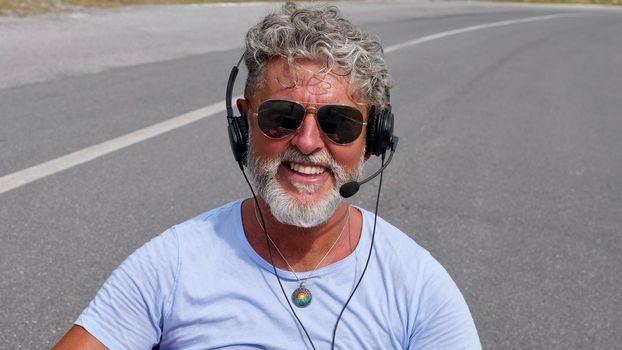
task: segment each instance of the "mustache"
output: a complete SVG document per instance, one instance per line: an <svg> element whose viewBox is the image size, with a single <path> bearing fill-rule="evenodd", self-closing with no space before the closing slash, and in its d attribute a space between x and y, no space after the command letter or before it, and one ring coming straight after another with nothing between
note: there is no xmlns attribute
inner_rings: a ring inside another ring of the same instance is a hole
<svg viewBox="0 0 622 350"><path fill-rule="evenodd" d="M288 148L279 156L278 163L286 162L309 163L320 164L328 168L333 172L343 171L343 167L338 164L334 159L328 152L327 150L323 149L312 154L308 155L302 153L295 148Z"/></svg>

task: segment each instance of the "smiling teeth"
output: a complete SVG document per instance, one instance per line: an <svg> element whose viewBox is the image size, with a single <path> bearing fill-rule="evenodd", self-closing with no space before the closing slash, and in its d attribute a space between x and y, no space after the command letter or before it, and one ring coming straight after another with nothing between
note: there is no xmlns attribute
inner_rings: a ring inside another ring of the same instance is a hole
<svg viewBox="0 0 622 350"><path fill-rule="evenodd" d="M326 169L322 167L314 166L305 166L298 164L294 163L290 163L289 165L290 169L302 174L313 175L320 174L326 171Z"/></svg>

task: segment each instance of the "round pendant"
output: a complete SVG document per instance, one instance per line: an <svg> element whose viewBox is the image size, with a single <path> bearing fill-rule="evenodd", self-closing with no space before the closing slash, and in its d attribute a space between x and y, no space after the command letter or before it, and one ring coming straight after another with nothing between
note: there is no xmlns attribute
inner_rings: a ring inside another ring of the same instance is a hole
<svg viewBox="0 0 622 350"><path fill-rule="evenodd" d="M312 295L310 291L302 285L296 289L291 295L292 301L296 306L302 308L306 307L311 303L312 299Z"/></svg>

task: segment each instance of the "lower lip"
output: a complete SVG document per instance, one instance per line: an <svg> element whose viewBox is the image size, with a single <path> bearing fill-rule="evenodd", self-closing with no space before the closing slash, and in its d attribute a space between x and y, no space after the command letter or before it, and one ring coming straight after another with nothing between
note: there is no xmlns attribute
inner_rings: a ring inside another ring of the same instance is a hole
<svg viewBox="0 0 622 350"><path fill-rule="evenodd" d="M330 176L330 171L325 171L320 174L304 174L296 172L292 170L285 164L281 164L280 168L282 172L290 181L305 184L313 184L327 180Z"/></svg>

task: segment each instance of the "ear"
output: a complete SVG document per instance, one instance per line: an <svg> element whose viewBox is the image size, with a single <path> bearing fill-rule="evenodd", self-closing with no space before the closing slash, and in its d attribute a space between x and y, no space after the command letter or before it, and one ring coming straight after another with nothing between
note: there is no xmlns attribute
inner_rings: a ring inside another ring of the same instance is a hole
<svg viewBox="0 0 622 350"><path fill-rule="evenodd" d="M368 161L371 156L371 153L368 151L366 151L364 156L364 160L365 162Z"/></svg>
<svg viewBox="0 0 622 350"><path fill-rule="evenodd" d="M249 109L249 104L247 100L243 98L239 98L236 102L238 110L239 110L241 116L242 116L246 117Z"/></svg>

